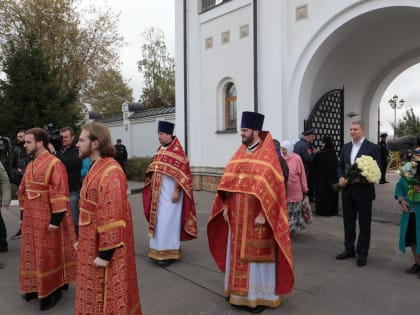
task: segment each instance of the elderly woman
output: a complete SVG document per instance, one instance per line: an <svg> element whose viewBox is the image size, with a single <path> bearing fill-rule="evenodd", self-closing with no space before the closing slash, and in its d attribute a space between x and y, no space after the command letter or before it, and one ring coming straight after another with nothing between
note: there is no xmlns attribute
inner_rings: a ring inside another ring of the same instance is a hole
<svg viewBox="0 0 420 315"><path fill-rule="evenodd" d="M293 152L293 144L287 140L283 140L281 143L281 152L283 157L286 161L289 169L289 175L287 185L287 198L289 217L289 229L292 235L296 232L306 228L302 214L302 205L304 196L308 191L307 180L303 163L299 155Z"/></svg>

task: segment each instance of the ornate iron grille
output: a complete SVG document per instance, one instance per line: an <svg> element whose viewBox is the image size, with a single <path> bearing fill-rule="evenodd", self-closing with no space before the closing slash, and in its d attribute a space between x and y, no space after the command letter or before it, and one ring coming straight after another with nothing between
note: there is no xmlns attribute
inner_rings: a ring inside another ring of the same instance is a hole
<svg viewBox="0 0 420 315"><path fill-rule="evenodd" d="M334 143L337 155L340 156L340 152L344 141L344 136L343 132L344 126L344 88L342 89L337 89L329 91L321 97L312 110L307 120L304 121L304 125L305 129L314 128L315 132L314 147L320 149L323 137L327 135L331 137Z"/></svg>

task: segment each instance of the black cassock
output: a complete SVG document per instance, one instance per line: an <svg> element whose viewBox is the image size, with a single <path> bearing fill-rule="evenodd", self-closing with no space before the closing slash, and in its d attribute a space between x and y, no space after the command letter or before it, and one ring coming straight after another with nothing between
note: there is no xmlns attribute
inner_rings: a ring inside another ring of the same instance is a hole
<svg viewBox="0 0 420 315"><path fill-rule="evenodd" d="M333 184L338 183L337 174L338 159L333 149L328 149L326 150L322 150L316 153L313 160L315 189L316 195L316 214L324 216L328 216L337 215L338 211L338 193L332 188Z"/></svg>

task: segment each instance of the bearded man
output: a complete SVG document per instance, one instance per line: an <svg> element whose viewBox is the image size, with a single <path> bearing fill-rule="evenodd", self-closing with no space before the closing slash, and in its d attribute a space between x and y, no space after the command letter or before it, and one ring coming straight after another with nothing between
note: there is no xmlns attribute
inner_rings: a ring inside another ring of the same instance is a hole
<svg viewBox="0 0 420 315"><path fill-rule="evenodd" d="M54 306L61 297L61 288L68 288L68 283L74 281L76 273L76 254L73 247L76 238L69 203L69 190L66 170L64 164L47 150L48 144L48 135L46 131L40 128L32 128L25 132L25 147L27 154L33 158L27 166L22 180L19 186L19 207L23 210L20 265L20 289L27 301L36 298L40 299L40 310L44 311Z"/></svg>
<svg viewBox="0 0 420 315"><path fill-rule="evenodd" d="M288 222L288 210L286 202L285 185L284 179L271 134L262 130L264 115L252 112L243 112L241 126L242 144L229 162L221 179L211 213L207 228L209 247L212 255L221 271L225 272L225 296L231 305L244 308L249 311L257 313L262 311L267 307L278 307L281 303L281 295L291 291L294 283L293 262Z"/></svg>
<svg viewBox="0 0 420 315"><path fill-rule="evenodd" d="M133 225L130 203L128 198L126 176L119 163L114 159L115 151L109 130L105 125L97 123L90 123L83 127L77 145L80 159L89 158L91 162L90 168L84 178L80 194L80 209L78 242L76 242L78 266L75 311L75 315L114 315L141 314L141 308L138 288L134 246Z"/></svg>

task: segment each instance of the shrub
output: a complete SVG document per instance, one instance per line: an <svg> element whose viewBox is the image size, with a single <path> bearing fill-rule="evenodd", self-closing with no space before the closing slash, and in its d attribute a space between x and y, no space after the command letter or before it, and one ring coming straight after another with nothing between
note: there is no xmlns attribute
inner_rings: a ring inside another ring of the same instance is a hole
<svg viewBox="0 0 420 315"><path fill-rule="evenodd" d="M135 157L128 159L126 169L127 174L127 178L130 180L137 181L144 181L147 168L150 163L152 159L152 157Z"/></svg>

